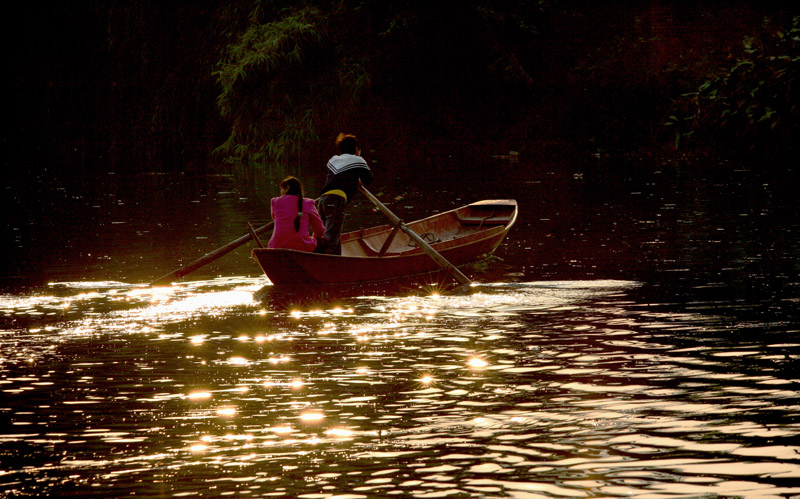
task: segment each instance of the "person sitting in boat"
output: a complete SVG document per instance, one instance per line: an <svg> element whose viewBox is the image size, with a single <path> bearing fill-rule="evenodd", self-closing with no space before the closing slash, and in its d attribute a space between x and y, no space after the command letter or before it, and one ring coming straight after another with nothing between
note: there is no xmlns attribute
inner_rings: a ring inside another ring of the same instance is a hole
<svg viewBox="0 0 800 499"><path fill-rule="evenodd" d="M284 248L310 252L314 251L318 243L319 238L323 237L324 229L323 223L312 199L304 198L302 184L297 178L290 176L281 181L279 186L282 196L271 199L271 216L275 223L272 235L268 244L268 248ZM309 236L311 231L315 237Z"/></svg>
<svg viewBox="0 0 800 499"><path fill-rule="evenodd" d="M325 224L324 235L325 243L319 246L314 252L341 255L341 243L340 238L342 230L346 207L354 196L360 183L367 185L373 180L372 172L366 162L361 156L360 143L355 135L340 133L335 142L340 154L332 156L327 164L326 182L317 201L317 207Z"/></svg>

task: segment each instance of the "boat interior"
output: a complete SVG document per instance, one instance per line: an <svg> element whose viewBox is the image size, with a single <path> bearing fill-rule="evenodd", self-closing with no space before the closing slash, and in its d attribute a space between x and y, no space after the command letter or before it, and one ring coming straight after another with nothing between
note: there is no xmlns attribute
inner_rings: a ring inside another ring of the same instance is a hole
<svg viewBox="0 0 800 499"><path fill-rule="evenodd" d="M517 203L513 200L484 200L420 220L405 224L434 248L439 244L451 242L456 245L460 239L473 237L481 233L495 230L502 231L515 222L517 211ZM384 225L342 234L342 256L373 257L394 256L418 250L417 243L398 227Z"/></svg>

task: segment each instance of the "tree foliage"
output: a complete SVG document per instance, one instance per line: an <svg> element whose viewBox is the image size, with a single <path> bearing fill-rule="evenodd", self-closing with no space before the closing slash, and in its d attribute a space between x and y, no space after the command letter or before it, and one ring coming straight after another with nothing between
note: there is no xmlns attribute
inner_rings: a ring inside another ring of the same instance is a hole
<svg viewBox="0 0 800 499"><path fill-rule="evenodd" d="M633 150L670 143L672 139L751 153L796 154L797 21L781 28L760 26L765 15L782 24L799 10L796 6L757 2L615 2L599 4L567 0L389 0L235 0L219 3L110 0L106 2L26 5L7 35L21 49L11 51L13 105L12 158L64 172L106 170L119 172L164 171L203 174L222 157L251 179L253 173L282 171L330 153L332 139L341 129L355 132L368 142L366 150L380 152L395 163L425 161L435 154L480 158L512 149L533 155ZM671 113L673 129L660 126ZM747 33L746 44L731 52Z"/></svg>
<svg viewBox="0 0 800 499"><path fill-rule="evenodd" d="M255 1L244 28L229 45L215 73L220 90L217 107L230 124L230 134L217 151L235 165L258 165L271 170L300 162L309 146L318 140L320 130L333 131L346 125L365 94L375 101L391 101L419 109L437 109L439 116L448 116L448 109L490 108L518 88L529 88L533 79L520 54L537 32L534 24L544 11L543 2L503 1L449 1L374 3L362 1L308 1L302 3Z"/></svg>
<svg viewBox="0 0 800 499"><path fill-rule="evenodd" d="M749 153L771 158L790 157L797 153L797 129L800 124L800 112L797 86L800 81L800 18L795 17L786 28L773 31L773 35L763 40L752 36L745 37L739 54L730 56L728 62L710 75L692 92L685 94L677 103L678 111L669 118L667 125L675 126L676 147L689 140L695 143L704 143L730 150L736 154Z"/></svg>
<svg viewBox="0 0 800 499"><path fill-rule="evenodd" d="M229 47L215 74L221 90L217 101L220 112L230 123L230 134L218 151L226 154L230 162L278 166L286 166L301 157L304 146L317 139L315 122L321 114L327 119L337 108L344 108L347 103L355 100L369 85L369 78L360 59L340 50L337 42L331 35L329 14L314 6L302 5L278 9L275 13L266 13L261 2L257 2L250 16L250 24Z"/></svg>

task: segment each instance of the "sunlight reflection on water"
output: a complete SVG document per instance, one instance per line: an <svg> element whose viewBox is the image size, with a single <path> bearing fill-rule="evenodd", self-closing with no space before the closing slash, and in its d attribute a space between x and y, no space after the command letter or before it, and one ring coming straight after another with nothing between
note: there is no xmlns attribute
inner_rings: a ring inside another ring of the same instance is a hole
<svg viewBox="0 0 800 499"><path fill-rule="evenodd" d="M1 297L0 416L5 428L0 436L0 490L12 494L187 495L218 496L232 494L313 498L397 496L420 497L690 497L713 494L772 497L800 494L798 378L788 366L797 364L800 340L782 325L761 324L762 336L733 340L737 328L722 316L639 299L639 283L624 281L571 281L481 285L468 294L335 297L281 307L254 297L264 287L261 279L233 278L149 289L118 283L57 283L48 295Z"/></svg>

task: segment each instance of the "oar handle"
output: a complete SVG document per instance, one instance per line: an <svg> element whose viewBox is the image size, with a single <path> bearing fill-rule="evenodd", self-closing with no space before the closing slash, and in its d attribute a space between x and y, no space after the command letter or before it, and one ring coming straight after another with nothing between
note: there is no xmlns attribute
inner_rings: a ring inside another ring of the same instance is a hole
<svg viewBox="0 0 800 499"><path fill-rule="evenodd" d="M390 221L394 225L399 227L413 240L417 243L422 250L444 270L452 275L458 281L463 285L468 286L472 284L471 280L467 277L404 223L379 200L362 185L359 185L359 189Z"/></svg>

